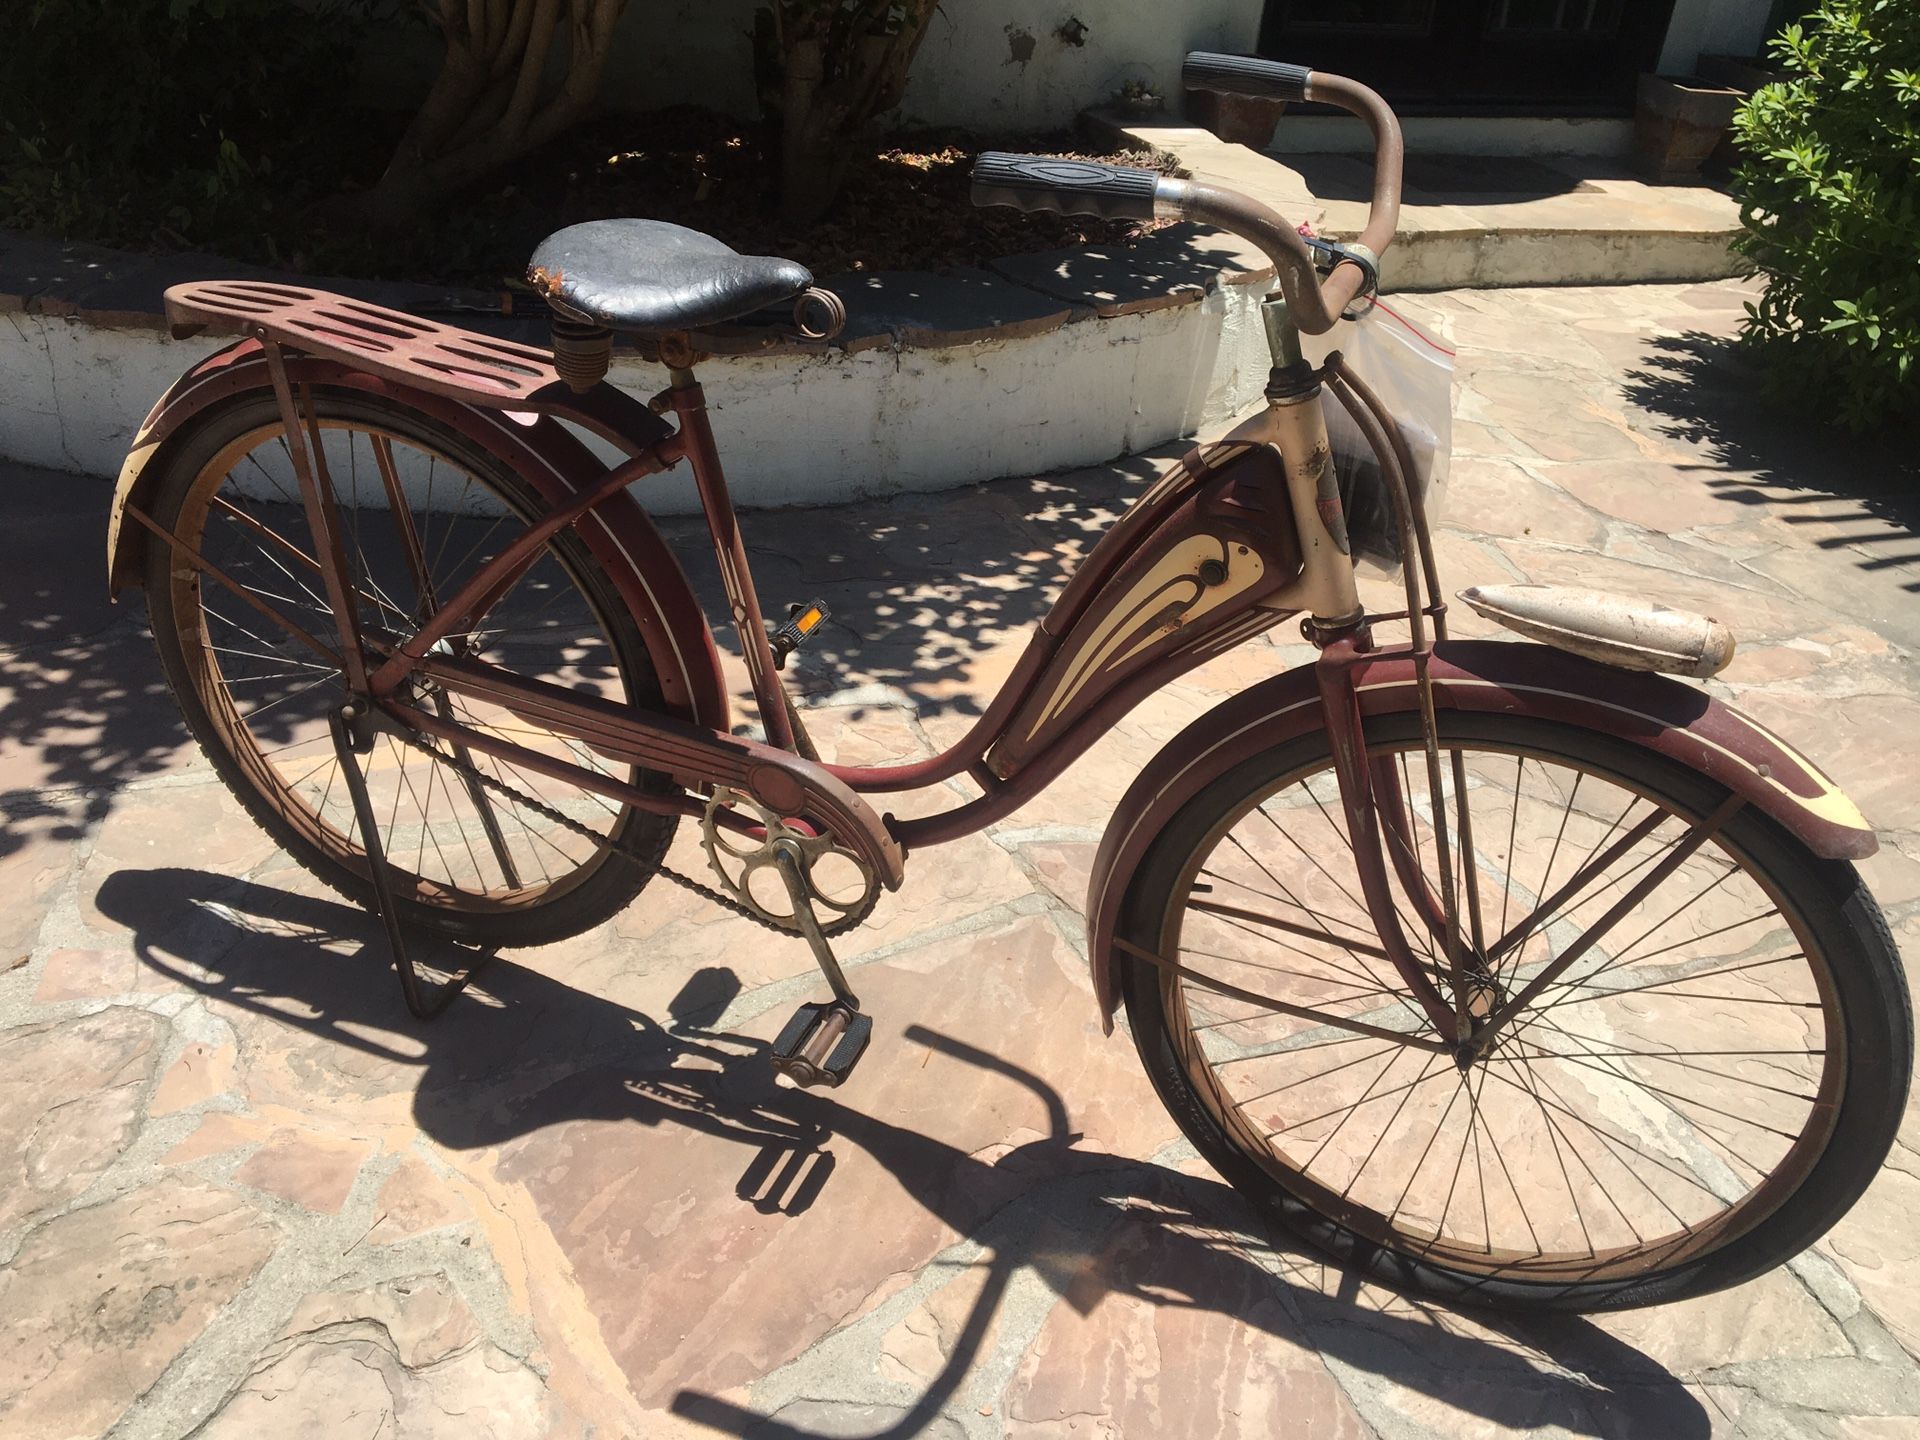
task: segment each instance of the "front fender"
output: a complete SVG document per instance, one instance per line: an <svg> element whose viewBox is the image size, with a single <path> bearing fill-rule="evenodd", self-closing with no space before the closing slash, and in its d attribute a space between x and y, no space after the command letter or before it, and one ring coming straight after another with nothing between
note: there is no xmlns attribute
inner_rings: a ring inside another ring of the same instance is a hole
<svg viewBox="0 0 1920 1440"><path fill-rule="evenodd" d="M1699 691L1665 676L1614 669L1543 645L1499 640L1462 640L1436 645L1431 665L1437 709L1524 714L1595 730L1663 754L1714 778L1775 819L1820 856L1856 860L1874 853L1878 840L1856 807L1814 764L1751 718ZM1308 664L1262 682L1193 721L1148 764L1121 799L1095 857L1086 911L1095 990L1109 1034L1118 990L1113 938L1131 882L1161 830L1192 797L1224 772L1258 753L1322 727L1314 665ZM1401 655L1362 663L1353 674L1363 715L1390 714L1418 709L1418 690L1411 660Z"/></svg>
<svg viewBox="0 0 1920 1440"><path fill-rule="evenodd" d="M599 503L578 525L578 532L605 569L637 623L658 676L667 710L677 717L724 732L730 728L728 700L710 628L675 555L636 500L624 493ZM293 355L286 360L290 381L366 392L441 421L515 472L552 504L560 505L605 474L605 466L570 432L550 416L482 407L398 384L323 358ZM119 473L108 524L108 573L111 592L142 583L148 530L121 523L128 503L145 507L160 469L155 463L191 420L225 401L271 386L259 343L245 339L203 360L181 376L148 414Z"/></svg>

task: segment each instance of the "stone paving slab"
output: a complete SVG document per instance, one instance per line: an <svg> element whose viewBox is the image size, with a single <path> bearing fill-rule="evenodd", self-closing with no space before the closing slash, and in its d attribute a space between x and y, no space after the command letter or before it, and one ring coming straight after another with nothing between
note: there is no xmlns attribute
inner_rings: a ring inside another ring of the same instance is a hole
<svg viewBox="0 0 1920 1440"><path fill-rule="evenodd" d="M100 604L104 482L1 470L12 524L0 531L0 1172L0 1429L10 1438L290 1435L1058 1437L1474 1436L1889 1437L1920 1433L1920 1122L1854 1213L1808 1256L1735 1291L1649 1312L1533 1323L1409 1302L1271 1238L1186 1146L1153 1098L1125 1035L1101 1036L1077 912L1099 830L1129 778L1182 725L1231 692L1310 654L1285 628L1164 688L1028 808L920 868L842 948L878 1016L873 1054L843 1091L776 1087L762 1054L793 1004L817 988L805 951L665 890L576 941L505 956L435 1025L407 1021L376 928L277 855L238 813L174 722L138 609ZM1436 294L1403 302L1459 344L1455 469L1438 542L1450 583L1517 578L1603 584L1720 612L1744 643L1714 689L1817 756L1880 825L1884 849L1866 867L1909 958L1920 955L1920 689L1914 663L1920 552L1911 454L1810 434L1767 406L1726 344L1744 291L1721 285ZM885 504L745 517L770 599L822 594L836 617L793 672L824 753L865 764L925 755L958 736L1075 560L1164 461L1149 459ZM693 528L673 523L701 588L716 589ZM1372 577L1369 598L1392 609L1395 587Z"/></svg>

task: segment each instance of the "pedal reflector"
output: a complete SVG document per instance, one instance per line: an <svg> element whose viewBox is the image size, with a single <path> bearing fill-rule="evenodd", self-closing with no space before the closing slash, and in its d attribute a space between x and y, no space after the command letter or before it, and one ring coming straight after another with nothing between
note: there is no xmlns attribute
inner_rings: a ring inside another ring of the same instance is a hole
<svg viewBox="0 0 1920 1440"><path fill-rule="evenodd" d="M802 645L818 627L831 617L831 613L823 601L816 599L806 604L790 606L788 619L777 627L771 639L771 646L778 666L784 668L785 659Z"/></svg>

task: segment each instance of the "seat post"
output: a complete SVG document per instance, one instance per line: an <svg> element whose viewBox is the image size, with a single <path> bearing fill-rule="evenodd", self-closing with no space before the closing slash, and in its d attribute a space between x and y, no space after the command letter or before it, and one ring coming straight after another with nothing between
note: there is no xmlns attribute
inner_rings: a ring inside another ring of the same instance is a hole
<svg viewBox="0 0 1920 1440"><path fill-rule="evenodd" d="M690 365L669 365L669 403L679 421L681 445L691 464L699 497L713 542L723 585L769 743L790 751L797 748L736 515L706 411L704 393Z"/></svg>
<svg viewBox="0 0 1920 1440"><path fill-rule="evenodd" d="M608 327L564 316L556 307L550 321L555 370L575 393L583 394L591 390L605 378L610 368L613 333Z"/></svg>

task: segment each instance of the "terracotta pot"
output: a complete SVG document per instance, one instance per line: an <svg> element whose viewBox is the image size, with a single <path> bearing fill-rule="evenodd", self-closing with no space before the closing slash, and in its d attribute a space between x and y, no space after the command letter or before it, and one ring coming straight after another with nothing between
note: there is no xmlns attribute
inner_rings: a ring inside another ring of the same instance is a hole
<svg viewBox="0 0 1920 1440"><path fill-rule="evenodd" d="M1271 142L1278 120L1286 108L1287 101L1264 98L1222 94L1211 91L1187 91L1185 101L1187 117L1195 123L1215 133L1220 139L1262 150Z"/></svg>
<svg viewBox="0 0 1920 1440"><path fill-rule="evenodd" d="M1779 72L1769 69L1762 60L1730 55L1701 55L1695 63L1695 73L1704 81L1734 89L1749 94L1766 84L1783 78Z"/></svg>
<svg viewBox="0 0 1920 1440"><path fill-rule="evenodd" d="M1726 132L1743 95L1738 90L1711 83L1697 77L1667 77L1644 74L1639 78L1635 125L1635 153L1644 172L1658 182L1685 180L1698 174L1701 165Z"/></svg>
<svg viewBox="0 0 1920 1440"><path fill-rule="evenodd" d="M1781 73L1765 68L1764 61L1745 57L1725 55L1701 55L1695 63L1695 71L1703 80L1739 91L1745 98L1764 85L1783 79ZM1720 140L1704 166L1711 173L1728 173L1739 164L1742 156L1730 130Z"/></svg>

